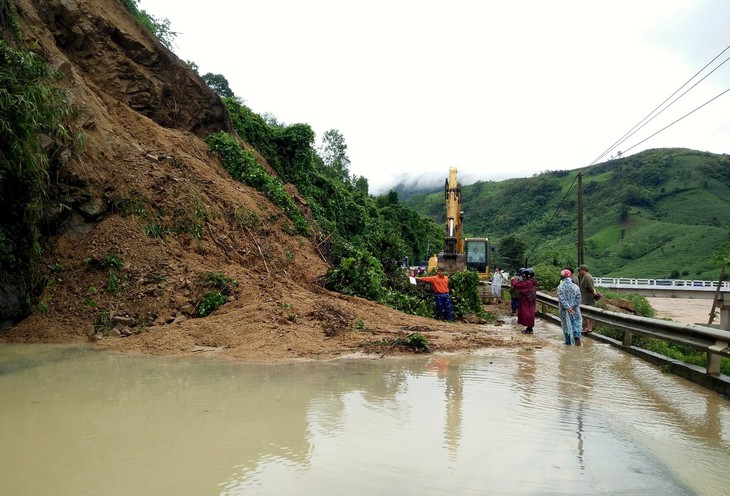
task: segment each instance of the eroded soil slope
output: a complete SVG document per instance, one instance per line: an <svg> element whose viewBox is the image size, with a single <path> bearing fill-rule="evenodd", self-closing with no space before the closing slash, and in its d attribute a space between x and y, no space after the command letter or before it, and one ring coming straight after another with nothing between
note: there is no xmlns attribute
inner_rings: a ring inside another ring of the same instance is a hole
<svg viewBox="0 0 730 496"><path fill-rule="evenodd" d="M19 0L20 24L29 41L37 41L43 56L66 76L64 83L82 112L73 131L85 136L81 150L57 157L54 163L54 193L49 201L48 235L45 241L46 284L32 316L0 335L5 342L70 342L90 339L105 349L171 355L214 354L239 360L267 360L334 357L355 352L399 353L388 344L415 331L427 336L433 350L450 351L533 342L537 338L520 336L511 325L452 324L411 316L373 303L325 291L317 283L328 267L317 247L319 235L314 228L310 236L292 236L288 219L260 193L231 179L202 140L209 132L233 129L218 96L190 69L143 30L117 0ZM201 298L210 289L210 273L223 275L239 282L221 308L205 318L195 318ZM287 188L297 198L294 187Z"/></svg>

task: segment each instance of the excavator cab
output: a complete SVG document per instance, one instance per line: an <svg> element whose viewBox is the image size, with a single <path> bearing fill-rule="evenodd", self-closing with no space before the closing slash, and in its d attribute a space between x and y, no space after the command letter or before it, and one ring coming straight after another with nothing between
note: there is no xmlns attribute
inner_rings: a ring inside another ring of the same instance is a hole
<svg viewBox="0 0 730 496"><path fill-rule="evenodd" d="M473 270L479 273L481 279L488 279L489 255L489 244L487 238L467 238L465 241L466 267L469 270Z"/></svg>

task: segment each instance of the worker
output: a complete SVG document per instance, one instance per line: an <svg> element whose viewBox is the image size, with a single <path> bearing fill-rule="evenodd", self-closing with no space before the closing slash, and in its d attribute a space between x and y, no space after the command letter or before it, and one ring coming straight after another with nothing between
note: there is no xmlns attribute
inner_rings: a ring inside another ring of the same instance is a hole
<svg viewBox="0 0 730 496"><path fill-rule="evenodd" d="M444 273L442 268L438 268L435 276L420 277L415 280L426 282L431 284L433 288L435 299L437 317L451 321L453 320L452 309L452 304L449 292L448 282L448 278Z"/></svg>
<svg viewBox="0 0 730 496"><path fill-rule="evenodd" d="M581 294L579 286L573 282L573 273L568 269L563 269L560 273L561 282L557 288L557 293L559 305L559 314L561 325L564 335L564 340L566 345L571 345L572 341L577 346L581 346L581 338L582 316L580 308L581 300Z"/></svg>
<svg viewBox="0 0 730 496"><path fill-rule="evenodd" d="M494 272L492 277L491 290L492 301L498 305L502 303L501 297L502 295L502 284L505 278L502 270L497 266Z"/></svg>

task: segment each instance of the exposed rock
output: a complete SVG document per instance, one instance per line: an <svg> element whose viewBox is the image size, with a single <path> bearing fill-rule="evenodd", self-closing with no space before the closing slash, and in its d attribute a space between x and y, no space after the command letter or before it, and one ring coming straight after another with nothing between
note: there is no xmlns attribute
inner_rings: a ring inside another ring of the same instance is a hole
<svg viewBox="0 0 730 496"><path fill-rule="evenodd" d="M122 324L120 325L131 327L135 325L135 320L133 317L116 315L111 318L111 323L114 324Z"/></svg>
<svg viewBox="0 0 730 496"><path fill-rule="evenodd" d="M22 303L17 296L21 294L19 288L14 284L12 280L6 280L0 286L0 314L2 317L3 322L2 326L7 326L7 323L12 323L13 319L19 318L23 313Z"/></svg>
<svg viewBox="0 0 730 496"><path fill-rule="evenodd" d="M97 220L100 216L106 212L107 206L105 201L101 198L93 197L89 201L78 207L79 212L83 215L86 220Z"/></svg>

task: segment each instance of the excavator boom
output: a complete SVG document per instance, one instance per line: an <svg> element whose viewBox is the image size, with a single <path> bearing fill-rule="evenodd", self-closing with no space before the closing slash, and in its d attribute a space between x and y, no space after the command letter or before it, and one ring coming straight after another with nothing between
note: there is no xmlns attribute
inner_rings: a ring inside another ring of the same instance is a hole
<svg viewBox="0 0 730 496"><path fill-rule="evenodd" d="M487 238L473 238L465 239L463 233L463 217L461 193L461 186L457 180L457 167L451 167L444 187L446 212L446 233L443 252L433 256L429 261L428 268L430 272L440 268L450 274L468 269L476 270L480 274L480 278L484 279L488 278L488 263L489 247Z"/></svg>

